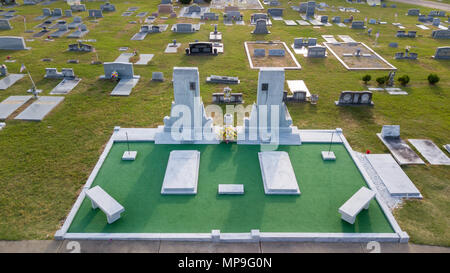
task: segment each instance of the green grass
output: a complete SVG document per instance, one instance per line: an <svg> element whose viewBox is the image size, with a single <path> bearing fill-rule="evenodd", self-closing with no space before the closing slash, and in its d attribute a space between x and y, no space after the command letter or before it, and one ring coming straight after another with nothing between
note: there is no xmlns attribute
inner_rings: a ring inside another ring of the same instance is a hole
<svg viewBox="0 0 450 273"><path fill-rule="evenodd" d="M306 144L299 146L281 146L279 150L288 152L301 192L301 196L265 196L258 158L259 146L251 145L222 144L218 145L156 145L152 143L132 143L132 149L138 151L138 156L135 162L125 162L121 160L123 152L127 150L127 143L115 143L112 148L93 184L99 185L125 207L125 211L117 222L108 225L103 211L92 209L90 200L86 197L68 232L157 233L171 233L175 232L194 233L199 232L208 233L213 229L218 229L222 232L248 232L252 229L259 229L263 232L335 232L390 233L394 232L377 202L372 200L369 209L360 213L354 226L341 220L338 208L366 183L343 145L332 145L337 158L337 162L323 162L320 152L329 148L328 144ZM181 150L197 150L201 152L198 185L197 195L160 195L170 151ZM245 194L238 196L225 196L217 194L218 184L244 184Z"/></svg>
<svg viewBox="0 0 450 273"><path fill-rule="evenodd" d="M117 12L105 14L98 24L88 22L84 12L83 17L90 31L85 39L98 39L94 45L101 61L112 61L120 54L118 47L125 46L156 55L147 67L135 67L135 73L142 78L129 97L111 97L112 83L97 78L104 73L102 66L89 65L95 54L79 54L66 52L70 39L62 38L47 43L41 39L26 43L32 51L0 51L0 60L9 55L18 61L8 65L10 73L17 73L22 62L26 64L38 86L46 96L58 81L43 79L46 67L71 67L83 80L42 123L7 120L7 127L0 132L0 191L0 238L13 240L51 238L64 220L96 162L112 132L113 126L132 127L156 127L169 112L173 94L171 79L174 66L199 66L203 101L208 105L212 93L222 91L223 85L205 84L205 78L212 74L238 76L242 83L231 86L234 92L243 92L246 104L251 104L256 98L257 71L249 69L243 42L255 40L281 40L290 45L295 37L319 37L324 34L346 34L357 40L365 43L399 69L397 75L409 74L411 83L404 89L409 92L409 96L391 96L386 93L374 93L375 106L370 108L335 107L334 103L342 90L366 90L360 78L367 73L372 75L371 85L375 85L374 79L388 73L371 71L349 72L331 55L325 59L311 60L295 55L303 70L285 72L287 80L303 79L311 92L319 94L319 104L287 104L295 125L302 129L342 128L353 149L360 151L370 150L376 153L388 153L387 149L375 135L384 124L400 124L403 138L428 138L440 146L449 142L448 133L450 129L449 109L450 79L450 62L432 60L436 47L448 45L448 41L430 39L431 31L416 28L417 18L403 15L414 6L397 3L397 8L372 8L366 5L356 5L362 12L354 15L356 19L372 18L388 21L388 25L371 25L374 34L379 30L381 34L377 47L373 46L373 39L365 35L363 31L337 27L288 27L279 21L274 21L269 35L251 35L252 28L248 24L252 11L243 11L247 26L225 26L219 20L219 29L223 34L225 54L214 57L193 57L184 55L182 51L188 42L207 39L213 27L206 23L196 34L174 34L169 30L160 34L150 35L143 41L129 41L140 26L127 23L137 18L120 16L129 6L137 6L143 11L155 12L159 1L130 0L127 5L116 1ZM406 172L424 196L423 201L409 201L394 213L401 227L410 234L412 242L419 243L450 246L450 186L450 172L447 166L426 166L405 166ZM398 29L389 23L394 22L394 13L398 13L398 20L409 30L417 30L419 37L415 39L401 39L393 37ZM31 19L42 14L42 5L14 8L26 16L28 30L39 23ZM29 79L23 79L7 90L0 92L0 101L11 95L24 95L30 84ZM411 52L419 53L418 61L393 60L394 54L403 50L406 45L412 46ZM12 20L14 30L0 31L0 35L32 36L25 33L22 18ZM162 54L165 47L173 38L183 43L179 54ZM162 71L168 81L153 84L150 80L152 71ZM299 19L298 14L290 9L287 1L281 1L285 10L284 19ZM430 86L426 79L429 73L437 73L442 79L436 86ZM326 12L330 19L334 16L349 17L349 13ZM326 1L330 5L352 6L343 1ZM98 8L101 2L86 2L87 8ZM67 64L67 59L80 59L80 65ZM392 40L399 43L398 50L387 46ZM40 62L45 57L54 58L52 63ZM64 6L60 2L45 7L53 8ZM421 12L427 14L432 9L420 7ZM176 23L176 19L169 19L168 24Z"/></svg>

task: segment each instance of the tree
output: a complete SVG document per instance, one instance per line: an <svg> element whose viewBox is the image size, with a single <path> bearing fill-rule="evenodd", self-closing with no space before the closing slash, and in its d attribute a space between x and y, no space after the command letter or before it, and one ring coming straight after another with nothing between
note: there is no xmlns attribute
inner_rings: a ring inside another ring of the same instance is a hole
<svg viewBox="0 0 450 273"><path fill-rule="evenodd" d="M410 82L410 77L408 75L404 75L400 77L399 76L398 80L401 84L401 85L405 86L406 85Z"/></svg>
<svg viewBox="0 0 450 273"><path fill-rule="evenodd" d="M180 0L181 3L186 5L190 4L192 0Z"/></svg>
<svg viewBox="0 0 450 273"><path fill-rule="evenodd" d="M429 83L433 85L437 83L437 81L438 83L440 79L438 75L437 74L433 74L433 73L429 75L428 78Z"/></svg>
<svg viewBox="0 0 450 273"><path fill-rule="evenodd" d="M362 79L366 85L371 79L371 76L368 74L367 74L363 76Z"/></svg>

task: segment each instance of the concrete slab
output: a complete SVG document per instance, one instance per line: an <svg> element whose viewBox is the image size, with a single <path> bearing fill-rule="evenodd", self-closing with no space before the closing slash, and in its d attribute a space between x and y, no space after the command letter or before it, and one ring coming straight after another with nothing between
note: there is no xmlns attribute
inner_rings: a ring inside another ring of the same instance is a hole
<svg viewBox="0 0 450 273"><path fill-rule="evenodd" d="M54 89L53 88L49 94L53 95L54 94L67 94L75 88L81 80L82 79L77 78L75 79L63 79Z"/></svg>
<svg viewBox="0 0 450 273"><path fill-rule="evenodd" d="M275 151L270 151L266 152L259 152L258 154L262 176L263 182L264 184L265 194L277 194L300 195L300 192L298 184L289 156L287 152Z"/></svg>
<svg viewBox="0 0 450 273"><path fill-rule="evenodd" d="M297 23L302 26L310 26L311 24L309 22L302 20L296 20Z"/></svg>
<svg viewBox="0 0 450 273"><path fill-rule="evenodd" d="M0 253L56 253L61 246L62 242L47 240L46 241L40 240L30 240L28 241L0 241Z"/></svg>
<svg viewBox="0 0 450 273"><path fill-rule="evenodd" d="M38 100L34 102L23 111L19 115L15 117L16 120L20 120L39 121L43 120L47 114L48 114L58 105L64 100L64 97L58 96L51 97L47 96L43 96L38 98Z"/></svg>
<svg viewBox="0 0 450 273"><path fill-rule="evenodd" d="M195 150L186 150L184 151L180 150L178 151L172 151L170 154L161 191L161 194L197 194L198 175L200 159L200 152Z"/></svg>
<svg viewBox="0 0 450 273"><path fill-rule="evenodd" d="M76 240L75 242L79 243L79 247L80 253L158 253L160 244L160 240L152 241L146 241L114 240ZM69 240L65 240L61 242L61 246L58 250L59 253L69 253L74 251L73 243Z"/></svg>
<svg viewBox="0 0 450 273"><path fill-rule="evenodd" d="M122 62L128 63L130 58L134 56L134 54L132 53L123 53L118 57L116 58L114 62L120 62L124 63Z"/></svg>
<svg viewBox="0 0 450 273"><path fill-rule="evenodd" d="M408 140L425 158L430 164L435 165L450 165L450 158L441 151L431 140L423 139L408 139Z"/></svg>
<svg viewBox="0 0 450 273"><path fill-rule="evenodd" d="M264 253L340 253L362 253L365 246L365 244L359 243L315 243L293 242L261 242L261 252Z"/></svg>
<svg viewBox="0 0 450 273"><path fill-rule="evenodd" d="M235 195L236 194L244 194L244 185L242 184L219 184L218 189L218 193L221 194L227 194L227 195L231 194Z"/></svg>
<svg viewBox="0 0 450 273"><path fill-rule="evenodd" d="M176 45L172 44L174 43L169 43L166 48L164 52L165 53L177 53L178 49L181 45L181 43L176 43Z"/></svg>
<svg viewBox="0 0 450 273"><path fill-rule="evenodd" d="M199 242L187 242L165 241L161 241L160 248L160 253L260 253L260 244L256 242L254 243L221 243Z"/></svg>
<svg viewBox="0 0 450 273"><path fill-rule="evenodd" d="M0 90L5 90L11 86L24 77L24 74L8 74L7 76L0 80Z"/></svg>
<svg viewBox="0 0 450 273"><path fill-rule="evenodd" d="M295 92L301 91L306 92L306 98L310 98L311 94L310 94L309 90L303 80L287 80L287 83L291 94L293 94Z"/></svg>
<svg viewBox="0 0 450 273"><path fill-rule="evenodd" d="M397 162L401 165L422 164L426 164L401 138L391 138L387 137L387 138L382 137L380 133L377 133L377 135L380 139L386 146L389 150Z"/></svg>
<svg viewBox="0 0 450 273"><path fill-rule="evenodd" d="M11 96L1 102L0 105L0 120L4 120L6 119L19 108L27 102L33 97L31 96Z"/></svg>
<svg viewBox="0 0 450 273"><path fill-rule="evenodd" d="M369 162L375 170L377 174L381 179L383 183L386 187L391 196L401 197L418 198L422 198L422 196L417 188L390 154L367 154L365 155Z"/></svg>
<svg viewBox="0 0 450 273"><path fill-rule="evenodd" d="M154 56L154 54L141 54L139 55L140 57L139 61L136 62L135 65L146 65L151 61Z"/></svg>
<svg viewBox="0 0 450 273"><path fill-rule="evenodd" d="M130 161L134 161L135 160L137 155L137 151L126 151L123 153L122 160Z"/></svg>
<svg viewBox="0 0 450 273"><path fill-rule="evenodd" d="M295 26L298 24L293 20L284 20L284 23L288 26Z"/></svg>
<svg viewBox="0 0 450 273"><path fill-rule="evenodd" d="M135 77L136 78L125 79L121 79L113 90L110 94L112 96L128 96L131 94L132 90L137 84L139 82L139 78Z"/></svg>

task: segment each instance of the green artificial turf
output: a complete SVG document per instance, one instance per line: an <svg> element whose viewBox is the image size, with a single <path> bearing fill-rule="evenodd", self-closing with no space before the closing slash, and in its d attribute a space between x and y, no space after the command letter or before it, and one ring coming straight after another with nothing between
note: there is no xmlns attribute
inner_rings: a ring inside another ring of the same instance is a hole
<svg viewBox="0 0 450 273"><path fill-rule="evenodd" d="M340 219L338 208L361 187L366 185L362 176L342 143L331 146L337 157L337 162L323 162L320 152L329 148L327 144L304 144L300 146L282 146L278 149L288 152L299 184L301 196L265 195L258 158L259 145L241 145L231 144L209 145L156 145L152 143L131 143L131 149L139 151L135 162L122 161L121 156L128 146L124 143L115 143L112 148L93 184L99 185L126 208L120 219L112 224L107 224L105 213L98 209L92 210L89 198L85 198L68 232L115 233L206 233L218 228L222 232L248 232L252 229L259 229L263 232L332 232L389 233L394 232L377 202L373 199L368 210L362 210L353 226ZM198 186L197 195L161 195L161 188L169 156L170 150L199 150L201 153ZM239 196L217 195L218 185L225 183L244 184L245 194Z"/></svg>

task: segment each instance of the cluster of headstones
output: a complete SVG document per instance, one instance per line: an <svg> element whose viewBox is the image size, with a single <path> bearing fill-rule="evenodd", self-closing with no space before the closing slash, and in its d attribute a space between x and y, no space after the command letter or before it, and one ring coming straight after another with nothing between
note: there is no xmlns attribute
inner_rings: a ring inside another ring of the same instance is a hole
<svg viewBox="0 0 450 273"><path fill-rule="evenodd" d="M417 32L415 31L408 31L406 34L406 31L402 30L398 30L396 34L396 37L402 38L406 37L407 38L416 38L416 36Z"/></svg>

